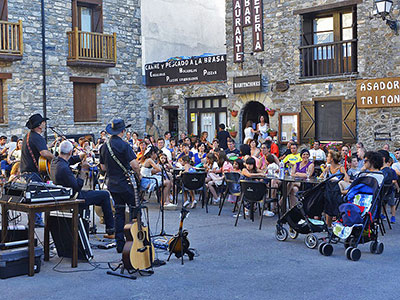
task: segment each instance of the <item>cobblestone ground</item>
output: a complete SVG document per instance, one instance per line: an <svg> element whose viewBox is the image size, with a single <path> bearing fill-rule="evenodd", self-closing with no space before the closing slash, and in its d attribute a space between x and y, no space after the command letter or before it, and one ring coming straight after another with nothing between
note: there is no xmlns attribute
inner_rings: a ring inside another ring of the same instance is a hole
<svg viewBox="0 0 400 300"><path fill-rule="evenodd" d="M140 277L135 281L106 275L107 262L119 260L121 256L113 249L106 250L94 249L94 259L91 263L101 265L95 269L87 263L81 261L77 269L71 269L69 259L64 259L55 269L66 273L54 272L54 267L61 261L56 255L48 262L43 262L41 272L33 277L23 276L0 281L1 299L140 299L329 299L398 299L397 278L399 267L399 225L394 225L394 230L388 230L388 234L381 238L385 245L385 250L382 255L369 254L369 245L361 245L362 256L359 262L352 262L345 258L343 245L335 245L332 257L324 257L315 250L306 249L303 237L279 243L274 236L274 225L277 218L265 218L262 230L258 230L258 214L254 223L249 220L240 219L238 227L234 227L234 221L231 210L233 205L229 204L224 207L223 214L217 217L218 207L211 206L208 214L199 207L193 210L183 226L188 230L191 247L195 248L198 256L192 261L186 261L183 267L177 258L172 258L166 265L155 269L155 274L150 277ZM174 233L178 230L179 211L166 211L166 233ZM150 204L151 230L159 233L160 227L159 213L156 205ZM168 257L165 252L158 250L157 257L164 260ZM91 239L93 244L99 244L98 240L92 234ZM42 236L42 230L38 230L38 235Z"/></svg>

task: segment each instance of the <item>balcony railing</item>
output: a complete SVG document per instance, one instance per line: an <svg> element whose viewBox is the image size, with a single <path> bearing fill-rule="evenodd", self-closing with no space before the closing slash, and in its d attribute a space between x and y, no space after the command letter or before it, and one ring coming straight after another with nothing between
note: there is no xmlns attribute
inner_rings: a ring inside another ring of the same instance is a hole
<svg viewBox="0 0 400 300"><path fill-rule="evenodd" d="M14 23L5 21L0 21L0 60L18 60L22 59L23 51L23 34L22 21L19 19L18 23Z"/></svg>
<svg viewBox="0 0 400 300"><path fill-rule="evenodd" d="M85 32L79 31L75 27L73 31L67 32L68 40L68 46L69 48L67 61L68 65L83 66L106 67L110 67L115 66L117 58L116 51L116 33L112 34L105 34L94 32Z"/></svg>
<svg viewBox="0 0 400 300"><path fill-rule="evenodd" d="M357 40L355 39L343 41L305 46L300 47L301 60L302 64L301 68L301 77L317 77L339 75L348 75L357 72Z"/></svg>

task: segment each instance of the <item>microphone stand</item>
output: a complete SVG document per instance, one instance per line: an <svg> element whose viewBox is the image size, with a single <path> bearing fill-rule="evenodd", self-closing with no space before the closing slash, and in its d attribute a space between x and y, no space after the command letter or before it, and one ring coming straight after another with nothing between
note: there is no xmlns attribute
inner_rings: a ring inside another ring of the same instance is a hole
<svg viewBox="0 0 400 300"><path fill-rule="evenodd" d="M171 234L167 234L165 231L164 226L165 218L164 211L164 207L162 199L163 198L164 180L164 173L167 177L168 176L166 172L164 164L160 162L161 170L162 170L161 179L161 184L162 182L161 189L160 210L161 212L161 228L160 233L150 237L154 238L152 237L157 237L174 236ZM165 203L165 198L164 201Z"/></svg>

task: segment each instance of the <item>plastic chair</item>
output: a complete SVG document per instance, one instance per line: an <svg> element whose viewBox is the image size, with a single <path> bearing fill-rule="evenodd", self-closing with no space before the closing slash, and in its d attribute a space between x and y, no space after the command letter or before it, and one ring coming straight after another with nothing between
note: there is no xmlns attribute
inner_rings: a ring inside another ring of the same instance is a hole
<svg viewBox="0 0 400 300"><path fill-rule="evenodd" d="M221 214L222 209L227 196L232 195L237 197L235 203L235 205L233 211L236 209L239 197L240 197L240 182L239 184L240 177L240 173L234 172L226 172L228 173L224 173L224 181L226 185L219 207L219 211L218 216L222 215Z"/></svg>
<svg viewBox="0 0 400 300"><path fill-rule="evenodd" d="M245 220L244 202L245 200L249 202L252 208L255 203L259 204L259 201L262 201L262 214L264 211L266 201L266 197L268 189L267 185L263 182L259 181L244 180L240 180L240 186L241 190L240 197L240 202L237 216L236 217L235 226L237 226L238 221L240 212L243 208L243 216ZM260 221L259 230L261 230L263 216L261 213Z"/></svg>
<svg viewBox="0 0 400 300"><path fill-rule="evenodd" d="M194 172L190 173L188 172L184 172L181 177L181 187L183 191L201 191L200 198L201 196L202 202L202 209L206 204L206 211L208 214L208 208L207 201L205 204L205 194L206 190L205 183L206 175L208 175L204 172ZM182 206L183 204L183 194L182 192Z"/></svg>

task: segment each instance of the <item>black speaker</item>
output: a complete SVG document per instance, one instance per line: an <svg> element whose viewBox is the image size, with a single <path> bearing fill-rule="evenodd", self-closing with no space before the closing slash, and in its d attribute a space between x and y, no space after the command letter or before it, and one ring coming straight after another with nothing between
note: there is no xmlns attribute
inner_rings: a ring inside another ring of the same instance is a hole
<svg viewBox="0 0 400 300"><path fill-rule="evenodd" d="M52 212L48 220L50 232L56 247L58 256L61 257L72 258L72 242L73 238L72 231L72 213L58 212ZM88 235L88 224L85 225L83 219L79 217L78 222L78 260L89 260L93 258L93 254L89 240Z"/></svg>

